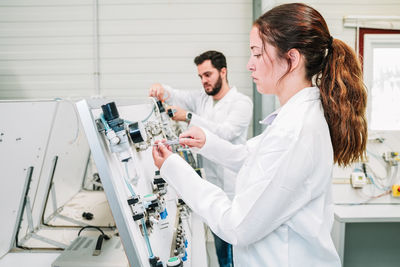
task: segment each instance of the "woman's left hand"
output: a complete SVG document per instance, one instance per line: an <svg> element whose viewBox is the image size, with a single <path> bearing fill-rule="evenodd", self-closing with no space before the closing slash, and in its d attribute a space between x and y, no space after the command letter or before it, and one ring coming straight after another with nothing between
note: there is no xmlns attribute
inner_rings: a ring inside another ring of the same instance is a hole
<svg viewBox="0 0 400 267"><path fill-rule="evenodd" d="M171 155L172 155L171 147L169 146L164 145L162 141L156 141L154 146L153 147L152 153L154 161L155 164L158 169L160 169L166 159Z"/></svg>

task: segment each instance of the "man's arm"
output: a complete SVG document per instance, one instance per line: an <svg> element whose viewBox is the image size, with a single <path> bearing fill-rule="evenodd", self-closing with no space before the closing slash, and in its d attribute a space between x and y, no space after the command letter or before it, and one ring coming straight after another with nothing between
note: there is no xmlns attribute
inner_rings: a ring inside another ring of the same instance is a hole
<svg viewBox="0 0 400 267"><path fill-rule="evenodd" d="M233 106L234 106L224 121L219 123L208 120L195 114L193 114L189 125L193 125L205 128L211 132L215 134L221 138L226 140L231 141L241 135L249 126L252 115L253 105L251 101L248 97L243 97L243 98L236 100Z"/></svg>
<svg viewBox="0 0 400 267"><path fill-rule="evenodd" d="M199 100L200 94L198 91L194 91L175 89L168 85L163 84L164 92L165 90L164 96L165 102L169 105L171 105L179 107L185 111L189 111L195 112L197 111L196 104ZM185 113L186 116L186 112Z"/></svg>

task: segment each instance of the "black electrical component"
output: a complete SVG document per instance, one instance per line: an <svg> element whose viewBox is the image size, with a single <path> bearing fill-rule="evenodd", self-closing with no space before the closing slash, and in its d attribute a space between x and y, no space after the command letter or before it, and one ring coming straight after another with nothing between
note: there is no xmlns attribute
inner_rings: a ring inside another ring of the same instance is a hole
<svg viewBox="0 0 400 267"><path fill-rule="evenodd" d="M104 118L107 122L110 127L116 132L118 132L122 130L124 130L124 122L120 117L119 119L119 115L115 102L111 102L101 106L103 112Z"/></svg>
<svg viewBox="0 0 400 267"><path fill-rule="evenodd" d="M160 112L160 113L165 112L165 109L161 101L159 100L158 99L157 104L158 108Z"/></svg>
<svg viewBox="0 0 400 267"><path fill-rule="evenodd" d="M99 235L99 236L96 243L95 250L94 250L92 255L94 256L98 256L100 255L103 242L104 236L106 235Z"/></svg>
<svg viewBox="0 0 400 267"><path fill-rule="evenodd" d="M173 113L172 109L169 109L168 108L167 113L170 118L174 117L174 111Z"/></svg>
<svg viewBox="0 0 400 267"><path fill-rule="evenodd" d="M104 116L105 120L107 121L111 121L115 119L119 118L119 115L115 102L111 102L101 106Z"/></svg>
<svg viewBox="0 0 400 267"><path fill-rule="evenodd" d="M144 139L140 131L140 130L138 122L135 122L128 125L128 127L129 135L132 141L132 142L137 143L143 142L144 140Z"/></svg>
<svg viewBox="0 0 400 267"><path fill-rule="evenodd" d="M139 198L138 196L134 196L130 198L127 201L128 205L132 206L132 210L134 214L133 216L132 216L135 221L142 219L144 216L144 214L143 213L139 211L140 212L134 210L133 206L139 202Z"/></svg>
<svg viewBox="0 0 400 267"><path fill-rule="evenodd" d="M136 214L132 216L135 222L136 221L141 219L145 216L144 215L143 213L139 213L137 214Z"/></svg>
<svg viewBox="0 0 400 267"><path fill-rule="evenodd" d="M151 204L148 205L148 210L155 210L155 207L156 209L159 205L157 200L153 201L152 200Z"/></svg>
<svg viewBox="0 0 400 267"><path fill-rule="evenodd" d="M156 176L153 180L153 184L159 186L161 186L165 184L166 182L163 178L159 177L160 175L160 171L158 170L155 171L155 176Z"/></svg>
<svg viewBox="0 0 400 267"><path fill-rule="evenodd" d="M196 171L195 172L201 177L202 177L202 174L200 169L198 168L194 170Z"/></svg>
<svg viewBox="0 0 400 267"><path fill-rule="evenodd" d="M368 177L368 174L366 168L366 164L364 163L362 163L362 169L366 177Z"/></svg>
<svg viewBox="0 0 400 267"><path fill-rule="evenodd" d="M88 212L83 212L82 217L87 220L92 220L94 216L92 213Z"/></svg>
<svg viewBox="0 0 400 267"><path fill-rule="evenodd" d="M162 178L154 178L153 183L156 185L164 184L167 182Z"/></svg>
<svg viewBox="0 0 400 267"><path fill-rule="evenodd" d="M139 202L139 200L138 196L134 196L134 197L129 198L127 201L129 205L133 205Z"/></svg>
<svg viewBox="0 0 400 267"><path fill-rule="evenodd" d="M153 267L163 267L162 261L160 261L158 257L152 256L154 257L149 258L150 266Z"/></svg>

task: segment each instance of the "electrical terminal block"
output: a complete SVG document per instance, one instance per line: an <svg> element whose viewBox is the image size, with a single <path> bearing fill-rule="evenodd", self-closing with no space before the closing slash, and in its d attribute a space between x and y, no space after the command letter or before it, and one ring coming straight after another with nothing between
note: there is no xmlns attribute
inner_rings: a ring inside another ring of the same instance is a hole
<svg viewBox="0 0 400 267"><path fill-rule="evenodd" d="M142 204L141 203L138 196L133 196L135 197L132 197L127 200L128 204L131 208L132 214L134 221L137 221L143 218L144 216L145 211Z"/></svg>
<svg viewBox="0 0 400 267"><path fill-rule="evenodd" d="M387 163L391 166L397 166L400 160L399 153L397 152L392 151L388 151L384 153L383 153L382 157L386 163Z"/></svg>
<svg viewBox="0 0 400 267"><path fill-rule="evenodd" d="M351 179L350 177L352 187L355 188L362 188L367 184L367 180L364 173L362 172L352 172L351 175Z"/></svg>
<svg viewBox="0 0 400 267"><path fill-rule="evenodd" d="M160 171L158 170L155 171L155 176L153 180L153 192L154 194L158 193L159 196L162 196L166 194L167 192L167 185L168 185L164 179L160 176Z"/></svg>
<svg viewBox="0 0 400 267"><path fill-rule="evenodd" d="M173 255L180 258L182 261L186 261L187 259L187 253L186 249L188 246L188 241L187 241L185 232L181 224L181 219L178 227L174 234L173 243Z"/></svg>

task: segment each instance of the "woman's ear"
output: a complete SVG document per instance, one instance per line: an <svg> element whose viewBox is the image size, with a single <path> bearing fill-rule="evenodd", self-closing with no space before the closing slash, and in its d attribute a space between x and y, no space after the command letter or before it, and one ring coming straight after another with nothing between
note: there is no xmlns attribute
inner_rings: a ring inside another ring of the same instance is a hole
<svg viewBox="0 0 400 267"><path fill-rule="evenodd" d="M292 71L298 67L300 67L299 66L301 59L301 55L299 51L297 49L293 48L292 47L287 53L289 59L291 63L291 67L290 71Z"/></svg>

